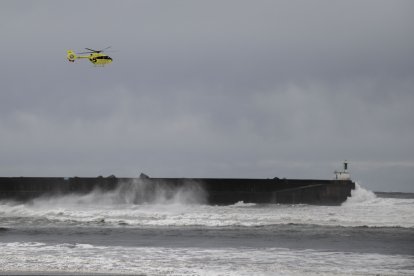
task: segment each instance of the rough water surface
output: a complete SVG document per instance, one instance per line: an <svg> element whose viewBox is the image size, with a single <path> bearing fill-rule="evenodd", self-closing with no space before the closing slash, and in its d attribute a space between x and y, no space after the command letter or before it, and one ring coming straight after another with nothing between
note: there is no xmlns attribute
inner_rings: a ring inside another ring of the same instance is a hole
<svg viewBox="0 0 414 276"><path fill-rule="evenodd" d="M414 275L414 198L403 194L399 195L382 193L379 197L357 185L350 198L340 206L286 205L270 204L264 205L239 203L229 206L211 206L202 204L202 195L196 190L185 191L179 190L172 196L165 197L162 191L152 201L134 205L129 200L129 193L140 193L139 188L132 191L119 190L106 193L96 191L84 196L74 195L49 198L40 198L27 202L0 201L0 273L28 274L39 272L47 274L81 273L86 274L191 275Z"/></svg>

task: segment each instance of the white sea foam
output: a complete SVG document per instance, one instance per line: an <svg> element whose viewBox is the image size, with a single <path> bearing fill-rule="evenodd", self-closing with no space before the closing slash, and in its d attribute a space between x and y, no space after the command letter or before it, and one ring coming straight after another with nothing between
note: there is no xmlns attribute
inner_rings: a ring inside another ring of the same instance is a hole
<svg viewBox="0 0 414 276"><path fill-rule="evenodd" d="M367 190L362 187L357 183L355 183L355 189L351 191L351 197L350 197L343 203L344 207L345 205L362 204L366 203L373 202L377 199L376 195L371 191Z"/></svg>
<svg viewBox="0 0 414 276"><path fill-rule="evenodd" d="M0 216L3 226L36 225L40 223L45 226L52 225L69 225L88 226L92 225L107 226L191 226L195 225L212 227L229 226L261 226L283 224L308 224L352 227L359 226L382 227L414 227L414 199L378 198L372 192L368 191L358 185L350 198L341 206L285 205L270 204L264 205L239 203L229 206L212 206L192 203L189 199L194 193L190 191L179 191L180 196L158 196L156 200L150 203L133 204L128 200L114 192L104 193L97 191L87 195L79 196L72 195L61 197L39 199L29 203L21 204L6 202L0 202Z"/></svg>
<svg viewBox="0 0 414 276"><path fill-rule="evenodd" d="M96 246L88 244L51 244L28 242L30 243L13 242L15 243L0 243L0 274L12 271L50 272L139 274L152 275L414 275L413 256L399 255L391 255L317 251L313 250L296 250L281 248L200 248L196 247L184 248L146 247Z"/></svg>

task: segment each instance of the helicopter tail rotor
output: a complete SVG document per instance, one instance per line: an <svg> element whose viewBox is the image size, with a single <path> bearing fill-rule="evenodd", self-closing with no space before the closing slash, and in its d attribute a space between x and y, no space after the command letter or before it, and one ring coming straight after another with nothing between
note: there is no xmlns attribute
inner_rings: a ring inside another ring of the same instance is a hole
<svg viewBox="0 0 414 276"><path fill-rule="evenodd" d="M67 53L67 58L69 62L74 62L77 57L75 53L71 50L68 50Z"/></svg>

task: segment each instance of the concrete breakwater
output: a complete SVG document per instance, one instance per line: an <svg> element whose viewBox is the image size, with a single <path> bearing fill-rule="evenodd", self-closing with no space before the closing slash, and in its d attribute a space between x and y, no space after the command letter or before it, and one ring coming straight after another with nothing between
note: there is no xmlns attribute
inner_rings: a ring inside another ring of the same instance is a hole
<svg viewBox="0 0 414 276"><path fill-rule="evenodd" d="M145 176L137 178L97 177L73 177L69 178L57 177L0 177L0 200L10 200L25 201L40 197L47 197L74 194L87 194L94 191L105 192L121 191L125 194L130 196L132 203L148 202L161 193L165 198L173 197L179 192L186 191L190 197L196 197L195 202L222 205L233 204L238 202L253 203L273 203L296 204L301 203L327 205L337 205L345 201L347 197L351 195L351 190L355 188L355 183L350 180L326 180L304 179L249 179L227 178L150 178Z"/></svg>
<svg viewBox="0 0 414 276"><path fill-rule="evenodd" d="M252 203L282 203L293 204L300 203L330 205L340 204L345 201L347 197L351 195L351 190L355 188L355 183L350 180L325 180L303 179L249 179L227 178L151 178L147 177L133 178L119 178L113 176L109 177L73 177L69 178L57 177L0 177L0 199L25 201L40 197L57 196L71 194L87 194L97 190L101 192L109 192L121 189L123 193L129 194L133 193L132 203L139 203L149 201L161 193L166 198L173 197L179 192L185 191L190 192L190 196L197 197L196 202L221 205L232 204L239 202Z"/></svg>

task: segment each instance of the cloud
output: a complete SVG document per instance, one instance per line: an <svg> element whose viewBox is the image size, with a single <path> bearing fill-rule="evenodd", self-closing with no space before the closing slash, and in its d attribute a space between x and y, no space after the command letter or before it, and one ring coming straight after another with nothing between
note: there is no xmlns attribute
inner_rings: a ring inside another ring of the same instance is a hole
<svg viewBox="0 0 414 276"><path fill-rule="evenodd" d="M355 164L357 176L373 189L388 188L389 178L401 179L398 190L412 190L413 175L404 164L412 164L414 133L412 107L414 78L414 38L411 34L413 4L409 1L293 2L264 1L253 4L249 1L185 2L181 5L155 1L91 2L78 1L58 4L50 1L22 5L14 1L0 3L0 29L5 53L0 70L0 131L2 175L119 175L134 176L141 170L155 176L234 177L271 177L278 176L327 178L345 157ZM114 63L104 68L94 68L86 59L69 65L65 59L67 48L82 51L83 47L101 48L112 45ZM362 164L397 164L393 166L371 167Z"/></svg>

